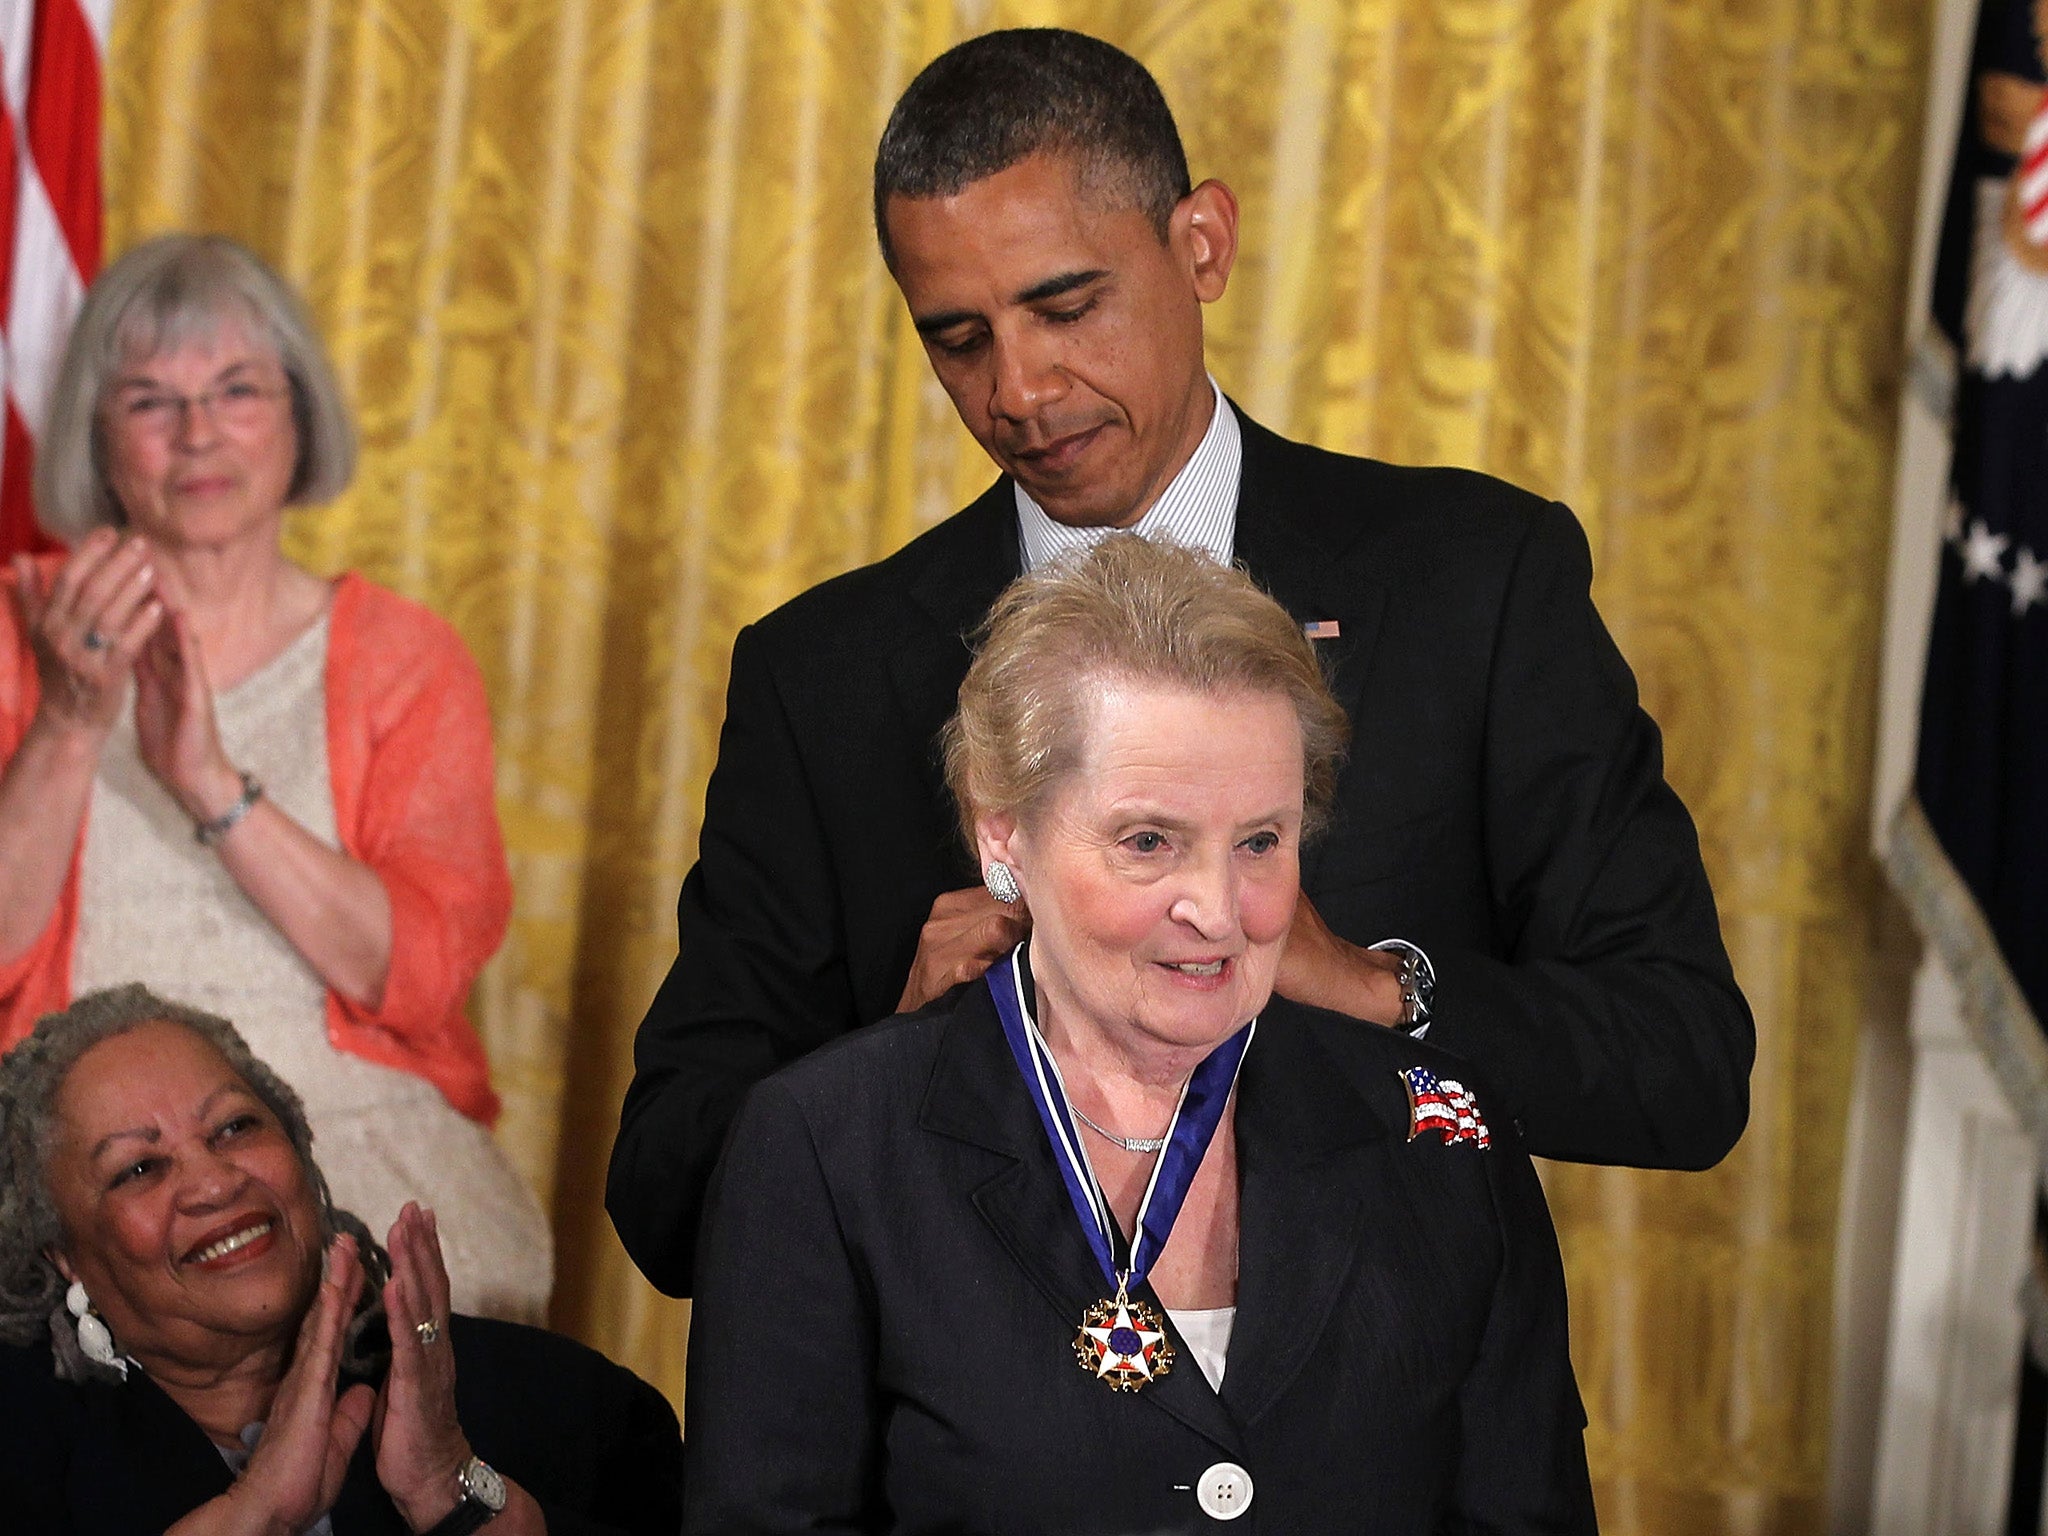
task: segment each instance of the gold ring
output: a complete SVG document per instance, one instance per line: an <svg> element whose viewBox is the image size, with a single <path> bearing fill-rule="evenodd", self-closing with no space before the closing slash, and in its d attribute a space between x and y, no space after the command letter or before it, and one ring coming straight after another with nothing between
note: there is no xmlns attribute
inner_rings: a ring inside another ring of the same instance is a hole
<svg viewBox="0 0 2048 1536"><path fill-rule="evenodd" d="M431 1345L437 1341L442 1331L441 1323L429 1317L415 1325L415 1332L422 1345Z"/></svg>

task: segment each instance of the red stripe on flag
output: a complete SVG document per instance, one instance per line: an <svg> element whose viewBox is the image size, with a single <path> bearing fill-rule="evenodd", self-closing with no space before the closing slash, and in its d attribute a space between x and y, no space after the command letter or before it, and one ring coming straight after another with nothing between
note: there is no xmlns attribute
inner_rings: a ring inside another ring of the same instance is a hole
<svg viewBox="0 0 2048 1536"><path fill-rule="evenodd" d="M28 482L32 471L32 446L12 399L0 393L4 408L4 427L0 427L0 559L25 550L34 552L43 538L33 518L32 495ZM19 190L15 119L7 102L0 98L0 345L4 345L7 308L11 302ZM6 65L5 52L0 52L0 69Z"/></svg>
<svg viewBox="0 0 2048 1536"><path fill-rule="evenodd" d="M2026 151L2021 158L2018 173L2019 178L2022 183L2030 179L2040 171L2044 165L2048 165L2048 139Z"/></svg>
<svg viewBox="0 0 2048 1536"><path fill-rule="evenodd" d="M19 187L19 168L17 163L15 126L12 115L0 101L0 328L4 328L6 307L11 300ZM0 58L0 67L4 67L4 58Z"/></svg>
<svg viewBox="0 0 2048 1536"><path fill-rule="evenodd" d="M100 125L101 89L99 61L92 34L76 0L37 0L28 103L27 137L32 154L81 278L87 282L97 271L101 247Z"/></svg>
<svg viewBox="0 0 2048 1536"><path fill-rule="evenodd" d="M102 233L100 158L101 68L96 39L80 0L0 0L16 7L13 35L26 41L28 56L7 61L27 82L19 119L0 123L0 217L7 229L0 246L0 305L5 305L7 417L0 439L0 557L17 548L52 548L34 527L30 493L35 445L20 402L42 399L60 361L68 302L98 271ZM63 244L52 251L42 230L28 247L20 245L24 216L32 213L40 226L45 198ZM26 315L41 321L19 336L13 329ZM39 186L43 197L25 206L23 200ZM0 103L0 120L14 105Z"/></svg>
<svg viewBox="0 0 2048 1536"><path fill-rule="evenodd" d="M0 446L0 557L20 550L35 553L55 551L63 547L46 536L33 520L31 485L33 444L13 402L8 400L5 411L4 446Z"/></svg>

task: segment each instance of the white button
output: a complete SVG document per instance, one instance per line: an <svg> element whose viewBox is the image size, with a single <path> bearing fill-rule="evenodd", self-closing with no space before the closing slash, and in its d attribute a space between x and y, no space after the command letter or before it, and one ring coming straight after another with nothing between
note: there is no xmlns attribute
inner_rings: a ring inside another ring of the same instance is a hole
<svg viewBox="0 0 2048 1536"><path fill-rule="evenodd" d="M1201 1474L1196 1485L1197 1501L1204 1513L1217 1520L1232 1520L1245 1513L1252 1503L1254 1492L1251 1476L1243 1468L1233 1463L1223 1462L1211 1466Z"/></svg>

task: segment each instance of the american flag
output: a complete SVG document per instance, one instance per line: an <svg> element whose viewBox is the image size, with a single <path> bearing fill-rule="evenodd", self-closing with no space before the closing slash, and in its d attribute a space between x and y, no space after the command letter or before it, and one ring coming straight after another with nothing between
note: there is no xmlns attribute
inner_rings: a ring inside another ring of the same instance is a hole
<svg viewBox="0 0 2048 1536"><path fill-rule="evenodd" d="M1490 1134L1472 1094L1455 1080L1441 1079L1425 1067L1417 1066L1397 1072L1406 1089L1410 1106L1410 1142L1426 1131L1437 1131L1444 1145L1472 1142L1482 1151L1490 1146Z"/></svg>
<svg viewBox="0 0 2048 1536"><path fill-rule="evenodd" d="M18 550L51 547L34 526L30 491L34 446L72 321L101 257L100 133L102 64L114 0L0 0L0 198L0 291L7 305L0 329L0 382L4 382L5 418L0 440L0 559Z"/></svg>
<svg viewBox="0 0 2048 1536"><path fill-rule="evenodd" d="M2048 1059L2040 1029L2048 1014L2048 595L2048 90L2048 39L2038 34L2035 0L1983 0L1971 63L1971 87L1952 175L1934 284L1933 318L1954 349L1953 448L1920 722L1914 792L1894 821L1886 859L1894 884L1957 987L1961 1013L2024 1124L2048 1139ZM2030 1404L2048 1398L2048 1375L2031 1355L2024 1363L2005 1530L2037 1530L2044 1440ZM2048 1226L2036 1211L2036 1274ZM2043 1306L2041 1287L2029 1280L2026 1311Z"/></svg>
<svg viewBox="0 0 2048 1536"><path fill-rule="evenodd" d="M1955 345L1959 366L1954 408L1954 449L1923 701L1915 784L1918 806L1934 844L1903 886L1924 927L1938 942L1967 928L1987 931L2026 1013L2048 1018L2048 656L2048 253L2034 248L2034 227L2048 212L2048 93L2041 94L2020 144L2001 147L1983 135L1984 115L1968 112L1952 185L1934 297L1935 318ZM2031 0L1992 0L1982 11L1974 70L2038 87L2048 75Z"/></svg>

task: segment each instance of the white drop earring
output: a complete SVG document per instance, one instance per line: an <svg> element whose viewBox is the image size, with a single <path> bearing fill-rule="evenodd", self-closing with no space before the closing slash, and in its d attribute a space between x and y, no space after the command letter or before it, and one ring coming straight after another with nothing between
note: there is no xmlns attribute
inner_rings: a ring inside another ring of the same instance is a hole
<svg viewBox="0 0 2048 1536"><path fill-rule="evenodd" d="M103 1319L92 1309L91 1302L82 1282L73 1280L66 1293L66 1308L74 1319L79 1348L87 1359L99 1365L117 1370L125 1377L127 1373L127 1361L116 1349L111 1333Z"/></svg>
<svg viewBox="0 0 2048 1536"><path fill-rule="evenodd" d="M993 898L1006 905L1013 905L1021 899L1021 891L1013 871L1002 861L991 861L986 867L984 873L985 886Z"/></svg>

